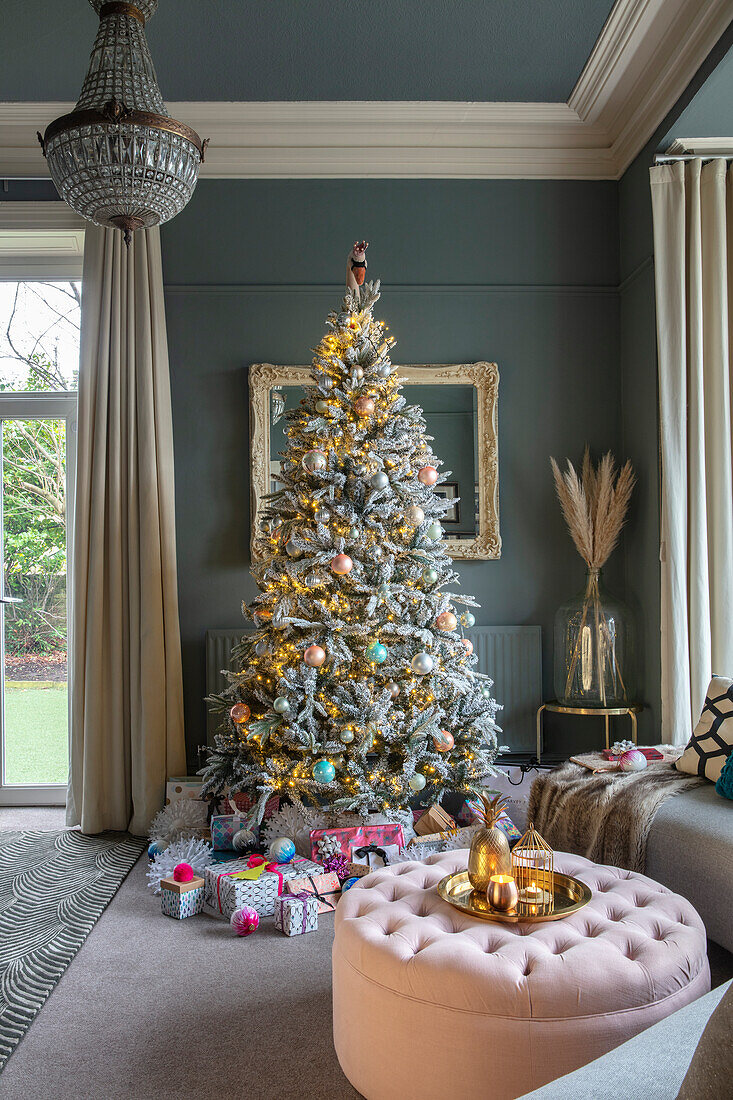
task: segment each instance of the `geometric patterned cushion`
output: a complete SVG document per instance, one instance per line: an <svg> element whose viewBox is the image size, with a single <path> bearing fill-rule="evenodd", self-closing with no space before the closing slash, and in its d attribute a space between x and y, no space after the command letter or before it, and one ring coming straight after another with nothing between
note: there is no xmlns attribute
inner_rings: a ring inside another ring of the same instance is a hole
<svg viewBox="0 0 733 1100"><path fill-rule="evenodd" d="M683 754L676 763L677 770L703 777L713 782L717 781L729 755L733 750L733 680L715 675L711 680L700 719Z"/></svg>

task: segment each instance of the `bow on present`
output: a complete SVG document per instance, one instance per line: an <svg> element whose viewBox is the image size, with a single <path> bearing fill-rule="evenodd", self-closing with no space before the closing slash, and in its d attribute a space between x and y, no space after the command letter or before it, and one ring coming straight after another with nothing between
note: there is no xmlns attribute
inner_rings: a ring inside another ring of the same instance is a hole
<svg viewBox="0 0 733 1100"><path fill-rule="evenodd" d="M283 885L283 875L276 863L269 862L261 855L254 854L249 856L247 863L247 870L241 871L229 872L232 878L251 881L259 879L263 872L272 872L278 876L278 895L282 895Z"/></svg>
<svg viewBox="0 0 733 1100"><path fill-rule="evenodd" d="M315 896L319 901L333 910L335 910L335 905L328 900L328 898L320 893L312 875L308 874L307 877L313 889L312 894L307 891L304 892L306 896ZM331 894L338 893L338 891L334 890L328 892Z"/></svg>
<svg viewBox="0 0 733 1100"><path fill-rule="evenodd" d="M371 854L381 857L385 866L387 866L389 862L387 855L384 849L374 844L371 844L354 850L354 856L360 859L366 858L367 862L367 866L371 867Z"/></svg>
<svg viewBox="0 0 733 1100"><path fill-rule="evenodd" d="M314 896L305 891L303 891L297 894L291 896L295 899L302 901L302 927L301 934L305 934L307 922L307 907L308 899ZM316 890L316 896L319 896Z"/></svg>

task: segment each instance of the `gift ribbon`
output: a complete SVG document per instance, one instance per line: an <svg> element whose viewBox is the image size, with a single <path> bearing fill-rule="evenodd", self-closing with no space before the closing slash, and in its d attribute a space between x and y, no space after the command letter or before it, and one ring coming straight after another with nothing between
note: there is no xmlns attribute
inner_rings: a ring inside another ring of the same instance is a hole
<svg viewBox="0 0 733 1100"><path fill-rule="evenodd" d="M282 895L283 887L283 876L275 863L268 863L264 857L260 855L251 855L248 860L247 864L248 868L254 868L264 865L264 871L272 872L278 876L278 896ZM232 870L223 872L217 876L217 900L220 912L223 913L223 909L220 894L220 889L221 881L225 876L236 877L236 875L242 873L237 870Z"/></svg>
<svg viewBox="0 0 733 1100"><path fill-rule="evenodd" d="M307 877L313 889L312 893L305 891L293 896L301 897L304 892L306 897L314 897L334 911L335 909L335 905L329 901L327 896L325 896L320 893L312 875L308 874ZM328 892L332 895L338 893L338 890L333 890Z"/></svg>
<svg viewBox="0 0 733 1100"><path fill-rule="evenodd" d="M366 858L367 862L367 866L371 867L370 858L372 854L379 856L383 859L384 865L388 865L389 861L384 849L374 844L354 849L354 856L360 859Z"/></svg>
<svg viewBox="0 0 733 1100"><path fill-rule="evenodd" d="M303 891L298 894L292 896L302 902L302 927L301 934L305 934L307 922L307 908L308 900L314 895L310 895L307 891Z"/></svg>

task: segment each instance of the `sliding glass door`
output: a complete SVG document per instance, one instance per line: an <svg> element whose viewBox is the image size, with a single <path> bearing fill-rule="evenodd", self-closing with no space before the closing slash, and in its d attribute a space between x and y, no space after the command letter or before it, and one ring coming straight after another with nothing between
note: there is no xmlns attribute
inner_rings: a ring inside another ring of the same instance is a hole
<svg viewBox="0 0 733 1100"><path fill-rule="evenodd" d="M69 681L68 647L71 592L67 565L70 554L70 518L73 513L76 425L76 392L54 393L0 394L0 470L2 489L0 501L0 547L3 565L3 585L0 594L0 804L49 804L65 802L68 765L69 725Z"/></svg>

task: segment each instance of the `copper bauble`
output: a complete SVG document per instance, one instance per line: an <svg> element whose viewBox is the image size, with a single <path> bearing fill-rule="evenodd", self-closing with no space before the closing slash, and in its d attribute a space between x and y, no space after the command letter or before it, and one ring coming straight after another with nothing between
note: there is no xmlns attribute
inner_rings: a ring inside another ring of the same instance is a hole
<svg viewBox="0 0 733 1100"><path fill-rule="evenodd" d="M337 555L331 560L330 567L333 572L338 575L346 575L351 572L353 565L353 561L349 555L342 553Z"/></svg>
<svg viewBox="0 0 733 1100"><path fill-rule="evenodd" d="M457 620L455 614L447 610L438 615L436 622L436 628L442 631L451 631L455 629L457 625Z"/></svg>
<svg viewBox="0 0 733 1100"><path fill-rule="evenodd" d="M372 416L375 410L375 404L372 398L364 396L357 399L357 400L354 404L354 408L358 416L363 417Z"/></svg>
<svg viewBox="0 0 733 1100"><path fill-rule="evenodd" d="M305 651L303 657L305 663L311 667L317 668L322 666L326 659L326 652L321 646L315 645L310 645Z"/></svg>
<svg viewBox="0 0 733 1100"><path fill-rule="evenodd" d="M418 479L424 486L433 486L437 482L438 476L438 471L435 467L427 465L421 468L418 472Z"/></svg>
<svg viewBox="0 0 733 1100"><path fill-rule="evenodd" d="M251 711L249 706L244 703L235 703L230 710L230 718L237 724L245 723L249 719Z"/></svg>

